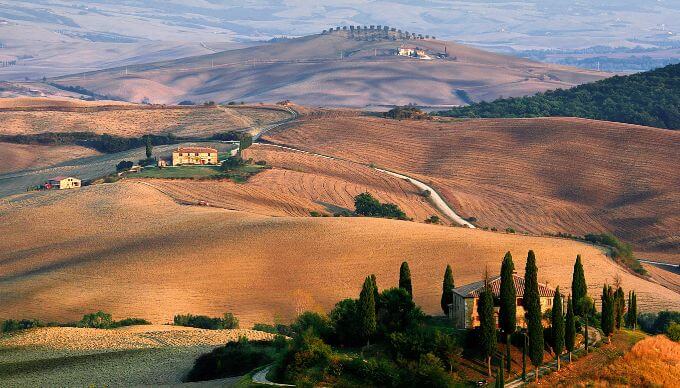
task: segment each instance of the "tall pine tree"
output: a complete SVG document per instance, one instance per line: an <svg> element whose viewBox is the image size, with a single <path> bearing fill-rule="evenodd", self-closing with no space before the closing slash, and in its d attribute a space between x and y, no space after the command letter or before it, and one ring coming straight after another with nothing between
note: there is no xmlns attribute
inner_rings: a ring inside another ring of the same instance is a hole
<svg viewBox="0 0 680 388"><path fill-rule="evenodd" d="M539 375L538 371L543 362L543 357L544 341L542 319L538 286L538 271L534 252L531 249L528 254L525 271L525 276L524 305L526 312L527 325L529 340L529 357L535 368L535 378L538 382Z"/></svg>
<svg viewBox="0 0 680 388"><path fill-rule="evenodd" d="M379 290L377 284L377 279L375 274L371 274L370 276L374 293L374 300L376 307L376 311L378 310L380 302L380 295Z"/></svg>
<svg viewBox="0 0 680 388"><path fill-rule="evenodd" d="M572 353L575 348L576 331L575 322L575 316L571 297L569 297L567 301L567 311L565 325L565 333L564 337L565 341L565 347L569 354L569 361L571 364L572 358Z"/></svg>
<svg viewBox="0 0 680 388"><path fill-rule="evenodd" d="M405 289L409 294L409 295L413 296L411 277L410 270L408 264L405 260L401 265L400 270L399 284L399 288Z"/></svg>
<svg viewBox="0 0 680 388"><path fill-rule="evenodd" d="M486 359L488 370L488 376L492 377L491 364L491 358L496 348L497 341L496 324L494 317L494 309L492 292L488 282L488 277L485 275L485 284L484 289L480 295L477 307L477 311L480 323L480 348L482 354Z"/></svg>
<svg viewBox="0 0 680 388"><path fill-rule="evenodd" d="M366 278L361 291L358 303L358 309L359 329L360 333L357 333L368 343L371 337L375 334L377 327L376 309L374 293L373 281L370 276Z"/></svg>
<svg viewBox="0 0 680 388"><path fill-rule="evenodd" d="M560 370L560 357L564 350L565 344L565 325L563 313L562 297L559 291L559 285L556 289L553 300L552 314L551 319L551 328L553 347L557 360L557 369Z"/></svg>
<svg viewBox="0 0 680 388"><path fill-rule="evenodd" d="M614 295L614 306L615 326L618 331L621 328L624 316L625 310L625 295L623 289L619 286Z"/></svg>
<svg viewBox="0 0 680 388"><path fill-rule="evenodd" d="M606 284L603 287L601 298L602 305L601 320L601 328L603 333L609 342L614 329L614 297L612 287Z"/></svg>
<svg viewBox="0 0 680 388"><path fill-rule="evenodd" d="M502 262L501 273L500 294L499 325L504 335L506 346L506 366L510 372L511 365L510 337L516 328L516 291L513 276L514 268L511 253L507 251Z"/></svg>
<svg viewBox="0 0 680 388"><path fill-rule="evenodd" d="M445 315L449 316L449 306L453 301L453 289L455 288L453 276L451 266L447 265L444 276L443 283L441 301L441 307Z"/></svg>
<svg viewBox="0 0 680 388"><path fill-rule="evenodd" d="M583 317L586 312L581 309L587 304L583 302L583 298L587 297L587 286L581 259L581 255L577 255L576 261L574 265L573 275L572 282L572 297L574 306L575 314L579 316Z"/></svg>

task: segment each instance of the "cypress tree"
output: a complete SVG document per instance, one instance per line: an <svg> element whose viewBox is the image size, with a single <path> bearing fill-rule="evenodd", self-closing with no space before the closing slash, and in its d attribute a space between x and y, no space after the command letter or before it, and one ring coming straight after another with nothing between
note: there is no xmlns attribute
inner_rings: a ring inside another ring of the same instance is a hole
<svg viewBox="0 0 680 388"><path fill-rule="evenodd" d="M503 388L504 386L504 371L503 358L501 357L496 379L495 387L499 388Z"/></svg>
<svg viewBox="0 0 680 388"><path fill-rule="evenodd" d="M377 326L376 310L373 285L373 282L370 276L366 278L361 291L358 304L358 311L359 327L360 331L359 335L368 342L373 335L375 334Z"/></svg>
<svg viewBox="0 0 680 388"><path fill-rule="evenodd" d="M151 136L147 135L146 138L146 156L148 160L150 157L151 159L153 146L151 140Z"/></svg>
<svg viewBox="0 0 680 388"><path fill-rule="evenodd" d="M510 373L511 366L510 341L510 337L516 328L516 291L513 276L514 268L511 253L507 252L502 262L501 273L500 294L499 325L502 329L506 344L506 365Z"/></svg>
<svg viewBox="0 0 680 388"><path fill-rule="evenodd" d="M632 299L633 305L633 311L632 315L633 321L633 328L635 331L637 324L637 318L638 314L637 303L637 295L635 291L633 294L633 301Z"/></svg>
<svg viewBox="0 0 680 388"><path fill-rule="evenodd" d="M574 305L575 314L579 316L583 317L586 312L581 309L586 305L581 300L587 296L587 286L581 259L581 255L577 255L576 261L574 265L573 275L572 282L572 297Z"/></svg>
<svg viewBox="0 0 680 388"><path fill-rule="evenodd" d="M569 361L571 364L572 356L572 352L574 351L576 334L575 321L574 311L571 297L569 297L567 301L567 312L566 317L564 338L565 340L565 347L569 354Z"/></svg>
<svg viewBox="0 0 680 388"><path fill-rule="evenodd" d="M529 338L529 357L535 368L535 377L537 382L539 377L538 368L542 365L543 361L544 338L543 333L542 317L540 305L540 300L538 288L538 280L535 253L531 250L528 254L525 271L525 279L524 304L526 311L527 326Z"/></svg>
<svg viewBox="0 0 680 388"><path fill-rule="evenodd" d="M618 331L621 328L625 310L625 295L623 289L619 286L614 295L614 306L615 326Z"/></svg>
<svg viewBox="0 0 680 388"><path fill-rule="evenodd" d="M375 274L371 274L370 278L371 278L372 285L374 292L374 299L376 307L376 312L378 308L380 300L380 296L377 284L377 279Z"/></svg>
<svg viewBox="0 0 680 388"><path fill-rule="evenodd" d="M634 330L636 329L637 314L636 299L636 293L633 291L629 291L628 304L628 308L626 314L626 326Z"/></svg>
<svg viewBox="0 0 680 388"><path fill-rule="evenodd" d="M400 269L399 288L405 289L409 294L409 295L413 296L411 278L410 270L407 262L405 260L401 265Z"/></svg>
<svg viewBox="0 0 680 388"><path fill-rule="evenodd" d="M488 283L488 278L485 277L485 285L484 289L480 295L477 307L477 311L480 322L480 341L481 353L486 359L488 370L488 376L492 377L491 364L491 357L496 348L497 335L496 330L496 323L494 317L493 295Z"/></svg>
<svg viewBox="0 0 680 388"><path fill-rule="evenodd" d="M614 300L612 288L606 284L603 287L601 298L602 303L601 322L601 328L605 336L610 343L610 337L613 332L614 328Z"/></svg>
<svg viewBox="0 0 680 388"><path fill-rule="evenodd" d="M562 297L560 296L559 285L556 289L553 300L552 314L551 319L553 347L557 358L557 369L560 370L560 357L564 350L565 344L565 325L563 313Z"/></svg>
<svg viewBox="0 0 680 388"><path fill-rule="evenodd" d="M445 315L449 316L449 306L453 301L453 289L455 288L453 276L451 266L447 265L444 276L441 300L441 307Z"/></svg>

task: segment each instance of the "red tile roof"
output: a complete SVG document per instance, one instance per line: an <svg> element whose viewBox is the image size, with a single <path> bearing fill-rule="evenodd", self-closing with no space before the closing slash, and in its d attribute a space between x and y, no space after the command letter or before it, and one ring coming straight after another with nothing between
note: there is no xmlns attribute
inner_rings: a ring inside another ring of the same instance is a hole
<svg viewBox="0 0 680 388"><path fill-rule="evenodd" d="M478 298L484 287L484 280L462 286L454 289L453 291L465 298ZM524 297L525 280L523 277L513 274L513 279L517 297ZM495 298L500 296L500 275L489 279L489 285ZM539 283L538 286L539 292L539 296L544 297L553 297L555 291L544 284Z"/></svg>
<svg viewBox="0 0 680 388"><path fill-rule="evenodd" d="M214 148L206 147L181 147L176 150L176 152L185 153L215 153L219 152Z"/></svg>

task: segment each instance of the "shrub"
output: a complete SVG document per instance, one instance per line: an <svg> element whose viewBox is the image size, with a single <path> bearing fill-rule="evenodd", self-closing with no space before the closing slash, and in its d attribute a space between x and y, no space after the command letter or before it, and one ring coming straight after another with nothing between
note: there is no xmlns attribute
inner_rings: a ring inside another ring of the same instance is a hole
<svg viewBox="0 0 680 388"><path fill-rule="evenodd" d="M309 379L312 384L321 380L324 376L319 372L324 370L329 364L332 353L330 346L317 337L309 330L296 337L292 345L282 356L278 363L276 370L278 375L286 381L297 382L300 378Z"/></svg>
<svg viewBox="0 0 680 388"><path fill-rule="evenodd" d="M173 321L174 325L191 327L214 330L238 328L238 319L230 313L225 313L224 318L215 318L202 315L182 314L175 315Z"/></svg>
<svg viewBox="0 0 680 388"><path fill-rule="evenodd" d="M288 326L281 324L277 324L273 325L261 323L254 324L252 329L255 330L273 334L278 334L288 336L292 335L292 331Z"/></svg>
<svg viewBox="0 0 680 388"><path fill-rule="evenodd" d="M131 161L120 161L116 166L116 170L119 171L128 170L135 164Z"/></svg>
<svg viewBox="0 0 680 388"><path fill-rule="evenodd" d="M674 323L680 324L680 311L673 311L665 310L667 311L662 311L657 314L653 313L641 313L638 317L638 322L642 330L651 334L661 334L666 333L669 327Z"/></svg>
<svg viewBox="0 0 680 388"><path fill-rule="evenodd" d="M368 192L359 194L355 198L355 213L362 216L391 218L403 220L408 220L405 214L397 205L389 203L381 203Z"/></svg>
<svg viewBox="0 0 680 388"><path fill-rule="evenodd" d="M311 211L310 214L311 217L320 217L323 215L320 212L316 211Z"/></svg>
<svg viewBox="0 0 680 388"><path fill-rule="evenodd" d="M604 245L610 248L612 258L620 262L631 269L635 272L642 275L646 275L647 272L637 259L634 256L631 245L623 242L613 235L609 233L605 233L603 234L588 234L584 236L584 239L589 242L596 244Z"/></svg>
<svg viewBox="0 0 680 388"><path fill-rule="evenodd" d="M227 343L225 346L214 349L212 352L201 355L195 362L187 377L187 381L193 382L217 379L242 375L259 366L265 365L272 362L272 358L261 346L253 346L246 338L242 338L237 342Z"/></svg>
<svg viewBox="0 0 680 388"><path fill-rule="evenodd" d="M234 314L230 312L226 312L223 316L222 323L222 328L225 329L238 329L239 327L239 320L238 318L234 316Z"/></svg>
<svg viewBox="0 0 680 388"><path fill-rule="evenodd" d="M672 322L668 327L666 330L666 334L668 338L676 342L680 342L680 323L674 322Z"/></svg>
<svg viewBox="0 0 680 388"><path fill-rule="evenodd" d="M441 222L440 218L436 215L432 215L426 219L425 220L424 222L428 224L440 224Z"/></svg>
<svg viewBox="0 0 680 388"><path fill-rule="evenodd" d="M323 339L327 339L331 337L333 329L329 318L324 315L314 312L304 312L303 314L299 315L295 322L291 326L291 330L293 333L300 334L310 331L313 335Z"/></svg>
<svg viewBox="0 0 680 388"><path fill-rule="evenodd" d="M399 120L404 119L428 119L429 115L418 108L414 106L405 106L401 107L396 107L385 113L384 116L386 118L390 118Z"/></svg>
<svg viewBox="0 0 680 388"><path fill-rule="evenodd" d="M33 320L27 319L17 320L9 319L2 322L0 333L7 333L15 331L28 329L38 327L45 327L44 323L38 320Z"/></svg>
<svg viewBox="0 0 680 388"><path fill-rule="evenodd" d="M259 166L266 166L267 164L266 160L258 160L260 161L256 161L255 164Z"/></svg>
<svg viewBox="0 0 680 388"><path fill-rule="evenodd" d="M125 326L144 325L148 325L152 324L148 321L144 319L140 318L125 318L125 319L115 322L115 326Z"/></svg>
<svg viewBox="0 0 680 388"><path fill-rule="evenodd" d="M111 314L103 312L101 310L94 313L84 315L82 319L78 323L78 327L91 328L111 328L114 324Z"/></svg>
<svg viewBox="0 0 680 388"><path fill-rule="evenodd" d="M505 229L506 233L508 233L512 234L516 233L515 229L511 227L509 227Z"/></svg>
<svg viewBox="0 0 680 388"><path fill-rule="evenodd" d="M245 163L243 159L239 156L238 155L234 156L231 156L227 158L223 161L221 165L221 169L224 171L230 170L244 165Z"/></svg>

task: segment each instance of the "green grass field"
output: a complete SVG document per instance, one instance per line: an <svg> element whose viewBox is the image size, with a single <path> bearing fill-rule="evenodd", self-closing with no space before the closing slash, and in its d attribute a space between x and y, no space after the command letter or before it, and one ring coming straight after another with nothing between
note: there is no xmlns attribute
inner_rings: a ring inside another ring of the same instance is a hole
<svg viewBox="0 0 680 388"><path fill-rule="evenodd" d="M219 166L185 166L158 168L159 167L148 167L138 173L130 174L129 177L142 178L171 179L230 179L239 182L244 182L251 176L265 169L266 167L255 165L246 165L234 168L223 172Z"/></svg>

